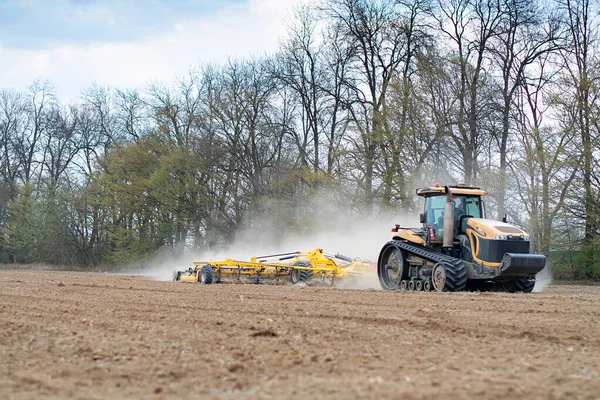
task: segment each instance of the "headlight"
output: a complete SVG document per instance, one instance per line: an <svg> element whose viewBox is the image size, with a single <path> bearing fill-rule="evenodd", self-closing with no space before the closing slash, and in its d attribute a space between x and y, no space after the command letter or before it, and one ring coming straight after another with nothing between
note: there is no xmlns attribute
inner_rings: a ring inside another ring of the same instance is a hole
<svg viewBox="0 0 600 400"><path fill-rule="evenodd" d="M492 238L495 240L507 240L507 236L499 235L497 235Z"/></svg>
<svg viewBox="0 0 600 400"><path fill-rule="evenodd" d="M529 236L525 236L523 239L523 240L528 241L530 241L530 237Z"/></svg>

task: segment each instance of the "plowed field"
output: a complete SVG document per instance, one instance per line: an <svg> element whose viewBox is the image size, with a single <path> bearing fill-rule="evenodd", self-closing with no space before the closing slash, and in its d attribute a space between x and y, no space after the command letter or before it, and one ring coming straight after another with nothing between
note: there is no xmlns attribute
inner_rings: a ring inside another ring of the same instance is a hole
<svg viewBox="0 0 600 400"><path fill-rule="evenodd" d="M548 286L543 292L528 294L483 293L418 293L291 286L235 284L203 285L157 281L141 277L95 273L35 271L0 271L0 399L66 398L99 399L211 398L224 399L338 398L417 399L448 398L537 398L541 399L600 398L600 287Z"/></svg>

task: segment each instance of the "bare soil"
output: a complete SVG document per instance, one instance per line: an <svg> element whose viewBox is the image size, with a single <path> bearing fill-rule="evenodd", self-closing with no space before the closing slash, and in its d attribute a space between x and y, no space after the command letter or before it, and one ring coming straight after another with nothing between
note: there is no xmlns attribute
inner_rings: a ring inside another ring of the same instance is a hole
<svg viewBox="0 0 600 400"><path fill-rule="evenodd" d="M214 398L218 399L249 398L271 399L290 398L389 399L474 398L592 399L600 397L600 287L550 285L542 293L522 294L492 293L418 293L268 285L204 285L156 281L141 277L98 273L0 270L0 399L63 398L98 399Z"/></svg>

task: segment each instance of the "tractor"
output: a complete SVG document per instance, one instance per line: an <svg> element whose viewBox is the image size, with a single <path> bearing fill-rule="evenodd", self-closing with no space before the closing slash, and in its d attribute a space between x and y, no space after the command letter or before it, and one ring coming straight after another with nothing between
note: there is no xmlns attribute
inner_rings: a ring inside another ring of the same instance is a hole
<svg viewBox="0 0 600 400"><path fill-rule="evenodd" d="M485 205L482 197L488 193L480 188L463 184L452 186L442 186L436 184L432 187L418 188L415 194L425 199L424 211L420 216L421 228L406 228L396 225L392 228L392 240L385 244L379 254L377 268L378 278L383 289L390 290L434 291L495 290L514 292L531 292L535 285L535 275L544 268L546 260L544 255L530 253L530 236L522 229L506 222L506 217L501 221L486 219Z"/></svg>

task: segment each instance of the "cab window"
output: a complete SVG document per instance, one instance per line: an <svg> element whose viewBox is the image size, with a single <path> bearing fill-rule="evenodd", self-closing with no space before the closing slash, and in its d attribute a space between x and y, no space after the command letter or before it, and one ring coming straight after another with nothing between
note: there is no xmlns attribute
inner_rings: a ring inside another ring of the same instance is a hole
<svg viewBox="0 0 600 400"><path fill-rule="evenodd" d="M437 228L443 228L443 221L444 207L446 199L445 195L441 196L427 197L426 204L426 225L431 225Z"/></svg>

